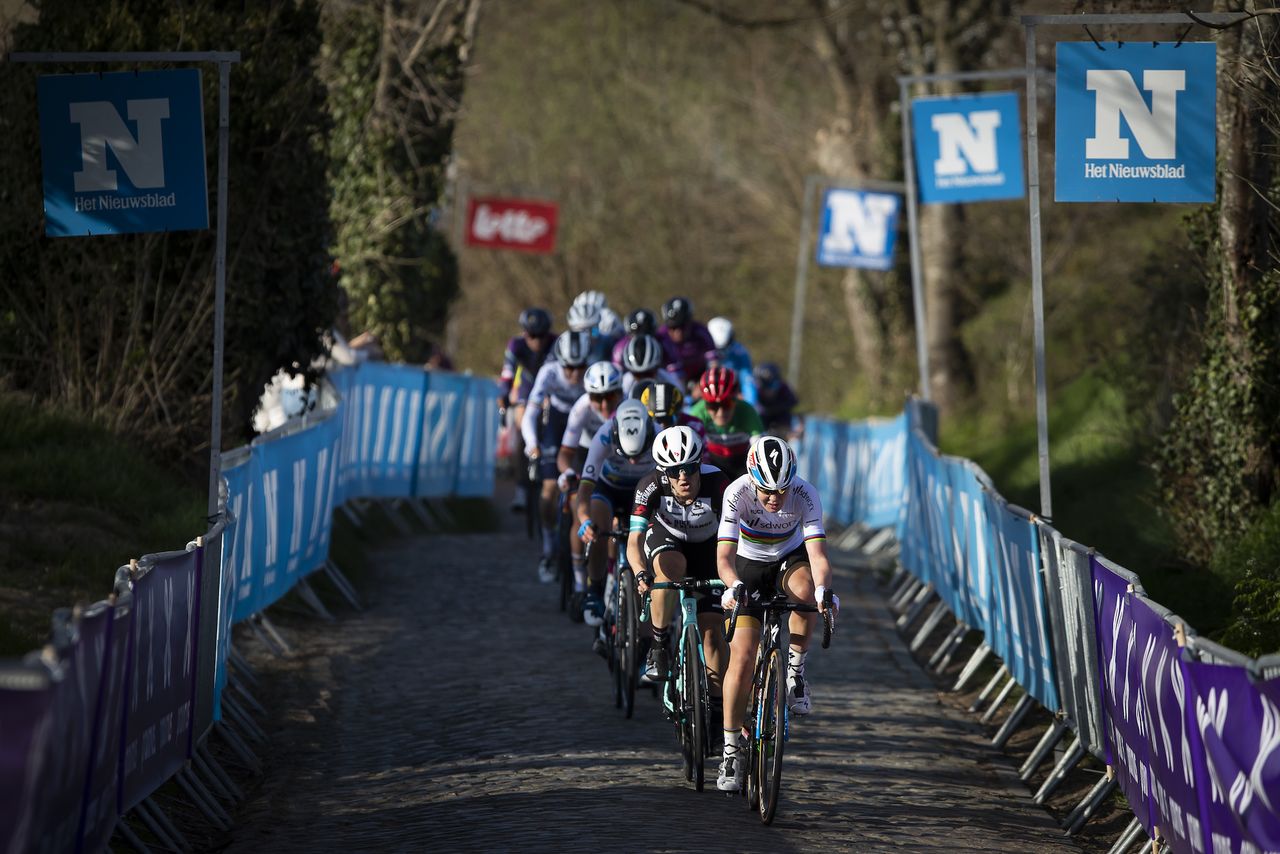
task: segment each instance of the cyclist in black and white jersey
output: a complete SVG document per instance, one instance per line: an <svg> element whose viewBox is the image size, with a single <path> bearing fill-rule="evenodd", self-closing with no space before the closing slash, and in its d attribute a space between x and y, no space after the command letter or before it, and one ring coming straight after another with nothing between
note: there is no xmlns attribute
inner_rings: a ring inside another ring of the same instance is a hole
<svg viewBox="0 0 1280 854"><path fill-rule="evenodd" d="M618 406L616 414L597 431L584 466L576 503L577 518L579 522L578 536L586 543L608 533L615 513L625 513L630 506L638 482L655 467L650 447L657 431L643 404L629 399ZM589 579L581 605L584 622L594 627L603 624L607 549L608 540L592 550L587 570Z"/></svg>
<svg viewBox="0 0 1280 854"><path fill-rule="evenodd" d="M663 430L654 441L653 456L657 468L637 485L628 541L628 557L633 566L646 568L638 579L638 586L646 590L652 581L677 581L686 577L710 580L716 578L716 537L727 479L719 469L702 463L703 441L689 426L675 426ZM699 600L698 617L713 703L718 706L727 652L721 627L723 616L717 596L707 596ZM646 663L645 677L650 681L665 681L670 674L669 625L674 615L675 591L663 590L651 598L651 622L654 641Z"/></svg>
<svg viewBox="0 0 1280 854"><path fill-rule="evenodd" d="M621 383L622 370L610 362L597 361L587 369L584 384L586 390L571 409L562 439L557 461L560 472L558 483L561 492L577 494L579 473L583 469L596 433L614 414L622 400ZM576 592L584 595L588 578L582 539L570 536L571 561ZM574 619L581 617L581 594L574 597Z"/></svg>
<svg viewBox="0 0 1280 854"><path fill-rule="evenodd" d="M790 446L780 438L766 435L753 442L747 456L747 472L728 486L718 532L717 561L719 576L728 586L721 603L729 611L738 597L744 597L725 681L724 725L725 749L717 784L721 791L739 791L745 769L740 733L752 684L752 671L757 652L762 603L782 591L793 601L825 608L833 577L826 553L821 501L815 487L795 474L795 456ZM787 681L787 701L792 715L807 715L811 709L810 693L803 674L809 639L818 617L815 613L792 612L789 619L791 637ZM839 610L838 598L831 596L831 606Z"/></svg>
<svg viewBox="0 0 1280 854"><path fill-rule="evenodd" d="M555 579L554 555L556 548L557 479L558 475L557 454L571 409L584 391L583 383L591 339L585 334L570 331L560 334L553 349L552 359L539 370L521 422L521 430L527 457L537 461L538 477L542 482L541 497L543 552L539 568L539 577L545 584Z"/></svg>

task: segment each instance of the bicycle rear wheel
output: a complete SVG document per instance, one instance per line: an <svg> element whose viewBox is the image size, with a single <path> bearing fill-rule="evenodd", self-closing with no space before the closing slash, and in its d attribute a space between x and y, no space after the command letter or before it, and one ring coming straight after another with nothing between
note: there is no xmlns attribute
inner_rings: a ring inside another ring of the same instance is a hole
<svg viewBox="0 0 1280 854"><path fill-rule="evenodd" d="M786 716L786 673L787 663L783 652L776 647L769 651L764 670L764 679L760 696L762 704L762 720L756 770L759 781L759 811L762 823L771 824L775 816L779 792L785 740Z"/></svg>
<svg viewBox="0 0 1280 854"><path fill-rule="evenodd" d="M702 791L704 786L706 750L706 727L708 698L705 683L705 675L700 654L700 637L696 626L686 626L682 642L684 646L683 665L681 674L684 705L684 718L687 734L687 742L692 768L692 779L696 790Z"/></svg>

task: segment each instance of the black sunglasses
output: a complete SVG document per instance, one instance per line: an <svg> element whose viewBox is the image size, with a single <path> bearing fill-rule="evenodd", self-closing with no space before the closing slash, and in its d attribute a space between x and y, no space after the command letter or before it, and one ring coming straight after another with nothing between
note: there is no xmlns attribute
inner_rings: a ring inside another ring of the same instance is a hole
<svg viewBox="0 0 1280 854"><path fill-rule="evenodd" d="M681 465L668 467L666 470L666 474L669 479L677 479L682 475L688 478L692 478L696 474L700 472L700 463L695 462Z"/></svg>
<svg viewBox="0 0 1280 854"><path fill-rule="evenodd" d="M615 393L611 392L604 393L589 393L589 397L590 401L599 403L611 399Z"/></svg>
<svg viewBox="0 0 1280 854"><path fill-rule="evenodd" d="M709 410L719 410L727 408L732 405L731 401L713 402L708 401L706 405Z"/></svg>

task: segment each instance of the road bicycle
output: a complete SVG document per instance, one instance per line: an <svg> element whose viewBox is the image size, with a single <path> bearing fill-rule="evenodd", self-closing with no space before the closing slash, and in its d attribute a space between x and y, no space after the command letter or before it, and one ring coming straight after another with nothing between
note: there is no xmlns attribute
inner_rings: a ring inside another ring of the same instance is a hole
<svg viewBox="0 0 1280 854"><path fill-rule="evenodd" d="M681 748L686 780L693 782L696 790L701 791L704 785L705 761L711 754L710 733L718 730L711 719L709 687L697 614L698 592L716 596L726 588L722 581L685 578L679 581L653 583L649 590L675 589L679 591L681 626L677 638L676 660L671 677L664 685L662 700L668 716L675 724Z"/></svg>
<svg viewBox="0 0 1280 854"><path fill-rule="evenodd" d="M611 675L615 707L623 709L626 719L633 717L635 696L639 678L640 664L646 650L640 633L641 607L634 574L627 560L626 545L629 535L621 516L615 516L612 529L607 536L617 544L617 557L608 560L605 600L606 607L605 622L600 628L600 638L605 645L605 655ZM588 562L596 540L586 544L584 555Z"/></svg>
<svg viewBox="0 0 1280 854"><path fill-rule="evenodd" d="M743 789L750 810L758 810L763 824L771 824L776 813L785 744L789 735L789 713L786 685L790 631L788 618L791 612L818 612L817 606L789 601L785 593L777 593L772 600L762 603L763 615L760 630L760 638L747 713L748 726L746 784ZM834 615L828 592L822 616L823 631L822 648L828 649L834 627ZM731 615L726 635L727 642L731 642L737 627L737 619L743 606L742 597L738 597Z"/></svg>

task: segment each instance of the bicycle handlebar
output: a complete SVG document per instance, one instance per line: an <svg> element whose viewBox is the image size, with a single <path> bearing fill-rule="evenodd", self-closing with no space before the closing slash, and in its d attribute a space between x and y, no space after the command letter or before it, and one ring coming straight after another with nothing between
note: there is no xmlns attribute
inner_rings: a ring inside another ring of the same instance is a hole
<svg viewBox="0 0 1280 854"><path fill-rule="evenodd" d="M662 589L674 589L700 591L724 590L726 585L718 579L690 579L686 578L678 581L664 582L656 582L649 586L651 590Z"/></svg>
<svg viewBox="0 0 1280 854"><path fill-rule="evenodd" d="M773 599L760 605L763 610L809 613L819 612L819 608L814 605L793 602L787 599L784 594L780 594ZM828 649L834 629L835 612L833 608L828 607L821 611L823 626L822 649ZM737 620L743 606L743 602L740 598L735 600L735 604L731 614L729 625L726 631L726 643L731 643L736 630ZM830 601L826 600L825 604L830 605Z"/></svg>

